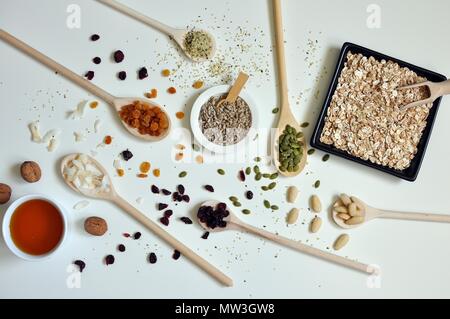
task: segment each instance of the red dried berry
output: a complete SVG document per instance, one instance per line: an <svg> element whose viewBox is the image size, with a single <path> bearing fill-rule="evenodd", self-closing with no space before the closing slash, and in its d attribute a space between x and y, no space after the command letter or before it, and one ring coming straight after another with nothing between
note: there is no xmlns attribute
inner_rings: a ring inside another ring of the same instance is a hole
<svg viewBox="0 0 450 319"><path fill-rule="evenodd" d="M214 192L214 190L213 186L209 185L205 185L204 187L207 191L212 192Z"/></svg>
<svg viewBox="0 0 450 319"><path fill-rule="evenodd" d="M190 201L190 197L187 195L183 195L182 198L183 201L189 203Z"/></svg>
<svg viewBox="0 0 450 319"><path fill-rule="evenodd" d="M208 239L210 233L207 231L200 237L203 239Z"/></svg>
<svg viewBox="0 0 450 319"><path fill-rule="evenodd" d="M175 249L173 254L172 256L174 260L178 260L180 258L181 254L178 250Z"/></svg>
<svg viewBox="0 0 450 319"><path fill-rule="evenodd" d="M156 185L152 185L151 188L152 193L157 194L159 194L160 190L159 189Z"/></svg>
<svg viewBox="0 0 450 319"><path fill-rule="evenodd" d="M74 264L79 267L80 274L82 272L83 272L84 269L86 265L85 262L84 262L81 260L78 260L74 261Z"/></svg>
<svg viewBox="0 0 450 319"><path fill-rule="evenodd" d="M167 196L172 194L172 192L166 189L162 189L161 192L165 195Z"/></svg>
<svg viewBox="0 0 450 319"><path fill-rule="evenodd" d="M92 80L93 79L95 74L94 75L94 71L88 71L85 75L85 76L88 80Z"/></svg>
<svg viewBox="0 0 450 319"><path fill-rule="evenodd" d="M123 236L126 238L128 238L132 236L128 233L123 233Z"/></svg>
<svg viewBox="0 0 450 319"><path fill-rule="evenodd" d="M115 260L115 257L112 255L108 255L105 257L105 261L106 265L109 265L114 264Z"/></svg>
<svg viewBox="0 0 450 319"><path fill-rule="evenodd" d="M96 41L100 39L100 36L98 34L94 34L90 37L91 41Z"/></svg>
<svg viewBox="0 0 450 319"><path fill-rule="evenodd" d="M134 239L136 240L140 238L141 237L141 233L140 232L136 232L133 236Z"/></svg>
<svg viewBox="0 0 450 319"><path fill-rule="evenodd" d="M120 50L118 50L114 52L114 61L117 63L121 63L124 59L124 53Z"/></svg>
<svg viewBox="0 0 450 319"><path fill-rule="evenodd" d="M164 213L164 217L170 218L173 214L173 211L171 210L166 210Z"/></svg>
<svg viewBox="0 0 450 319"><path fill-rule="evenodd" d="M157 258L156 254L152 252L151 254L150 252L148 259L151 264L155 264L157 262Z"/></svg>
<svg viewBox="0 0 450 319"><path fill-rule="evenodd" d="M124 160L127 161L133 157L133 156L132 152L127 149L128 150L122 151L122 153L121 154Z"/></svg>
<svg viewBox="0 0 450 319"><path fill-rule="evenodd" d="M124 252L126 249L126 248L123 244L119 244L117 248L120 252Z"/></svg>
<svg viewBox="0 0 450 319"><path fill-rule="evenodd" d="M157 207L158 207L158 211L159 209L160 211L166 209L168 206L168 204L163 203L159 203Z"/></svg>
<svg viewBox="0 0 450 319"><path fill-rule="evenodd" d="M243 170L240 170L239 173L239 179L243 182L244 182L246 178L245 175L245 174Z"/></svg>
<svg viewBox="0 0 450 319"><path fill-rule="evenodd" d="M163 225L168 226L169 224L169 218L165 216L164 216L160 218L160 221Z"/></svg>
<svg viewBox="0 0 450 319"><path fill-rule="evenodd" d="M249 200L253 199L253 192L249 191L247 191L246 194L246 198Z"/></svg>
<svg viewBox="0 0 450 319"><path fill-rule="evenodd" d="M193 224L192 220L188 217L181 217L180 220L184 222L186 224Z"/></svg>
<svg viewBox="0 0 450 319"><path fill-rule="evenodd" d="M184 186L180 184L180 185L177 186L177 188L178 192L182 195L184 195L185 191L185 190Z"/></svg>
<svg viewBox="0 0 450 319"><path fill-rule="evenodd" d="M99 57L94 57L96 58L92 58L94 59L92 60L94 64L100 64L101 62L101 58Z"/></svg>
<svg viewBox="0 0 450 319"><path fill-rule="evenodd" d="M127 75L128 74L124 71L120 71L118 74L118 78L123 81L124 80L126 79Z"/></svg>
<svg viewBox="0 0 450 319"><path fill-rule="evenodd" d="M138 76L140 80L141 80L148 77L148 72L146 68L144 67L142 67L138 72Z"/></svg>

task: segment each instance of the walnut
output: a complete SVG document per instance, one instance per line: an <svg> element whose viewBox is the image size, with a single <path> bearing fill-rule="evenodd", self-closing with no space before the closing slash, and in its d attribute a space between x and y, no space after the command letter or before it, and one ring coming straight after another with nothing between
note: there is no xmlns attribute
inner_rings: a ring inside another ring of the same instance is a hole
<svg viewBox="0 0 450 319"><path fill-rule="evenodd" d="M24 180L30 183L34 183L40 180L41 176L41 170L39 164L33 161L27 161L23 162L20 168L21 174Z"/></svg>
<svg viewBox="0 0 450 319"><path fill-rule="evenodd" d="M10 199L12 191L10 187L11 186L5 185L7 184L0 183L0 204L4 204L8 202Z"/></svg>
<svg viewBox="0 0 450 319"><path fill-rule="evenodd" d="M103 218L97 217L93 216L95 217L90 217L85 220L84 225L85 230L90 234L96 236L101 236L105 234L108 229L107 223Z"/></svg>

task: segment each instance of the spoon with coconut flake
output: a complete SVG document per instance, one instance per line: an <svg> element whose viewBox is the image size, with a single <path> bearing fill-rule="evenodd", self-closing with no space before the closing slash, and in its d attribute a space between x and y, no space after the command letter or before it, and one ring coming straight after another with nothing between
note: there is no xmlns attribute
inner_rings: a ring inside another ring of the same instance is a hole
<svg viewBox="0 0 450 319"><path fill-rule="evenodd" d="M199 209L197 216L197 219L200 225L208 232L218 232L228 230L233 230L246 231L260 236L280 244L315 257L366 273L374 273L376 269L367 264L362 263L312 247L301 243L250 225L241 220L223 203L212 200L203 203Z"/></svg>
<svg viewBox="0 0 450 319"><path fill-rule="evenodd" d="M281 175L288 177L296 176L302 172L306 164L307 157L306 144L302 129L295 118L292 112L289 104L286 67L284 48L284 41L282 21L282 16L280 0L273 0L274 17L276 44L278 72L280 96L280 113L277 127L273 137L272 150L274 164Z"/></svg>
<svg viewBox="0 0 450 319"><path fill-rule="evenodd" d="M86 79L77 74L50 58L3 30L0 28L0 38L31 57L83 88L100 98L112 106L113 106L118 116L123 107L131 105L137 102L150 106L153 108L158 108L163 115L164 119L164 125L160 128L164 130L158 135L141 134L135 127L133 127L121 119L122 123L129 133L137 137L144 140L153 142L161 140L168 136L171 128L171 123L170 118L165 109L152 101L136 97L116 97L107 92Z"/></svg>
<svg viewBox="0 0 450 319"><path fill-rule="evenodd" d="M450 223L450 215L446 215L422 213L416 213L402 212L378 209L370 206L354 196L349 196L345 194L341 194L338 200L337 199L332 208L332 215L333 219L337 225L345 229L349 229L357 227L372 220L377 218L390 219L414 220L417 221L440 222Z"/></svg>
<svg viewBox="0 0 450 319"><path fill-rule="evenodd" d="M226 286L233 286L233 280L227 276L214 266L198 255L191 249L179 241L120 196L116 191L112 183L112 180L103 166L93 158L85 154L72 154L65 157L61 163L61 174L64 180L69 187L78 193L91 198L106 200L115 204L171 246L207 273Z"/></svg>
<svg viewBox="0 0 450 319"><path fill-rule="evenodd" d="M214 56L216 49L216 43L214 38L211 33L205 30L195 29L188 31L184 29L179 29L173 28L143 14L120 3L114 0L97 0L125 14L166 34L178 44L188 58L195 62L202 62L210 59Z"/></svg>

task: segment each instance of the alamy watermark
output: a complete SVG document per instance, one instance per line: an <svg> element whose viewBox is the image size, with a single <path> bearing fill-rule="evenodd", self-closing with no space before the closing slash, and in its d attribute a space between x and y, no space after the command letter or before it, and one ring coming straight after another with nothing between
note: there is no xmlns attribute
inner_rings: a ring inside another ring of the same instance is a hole
<svg viewBox="0 0 450 319"><path fill-rule="evenodd" d="M367 6L366 12L370 15L367 17L366 24L367 28L372 29L380 29L381 27L381 8L379 5L375 4L371 4Z"/></svg>
<svg viewBox="0 0 450 319"><path fill-rule="evenodd" d="M75 4L70 4L69 6L68 4L66 11L68 15L66 19L66 26L70 29L80 29L81 27L81 8L79 5Z"/></svg>

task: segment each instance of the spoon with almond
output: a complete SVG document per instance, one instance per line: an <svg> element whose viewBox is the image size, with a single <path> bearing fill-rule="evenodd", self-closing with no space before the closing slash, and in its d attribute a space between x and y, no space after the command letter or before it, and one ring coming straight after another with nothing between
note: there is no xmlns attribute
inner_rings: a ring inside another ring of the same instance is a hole
<svg viewBox="0 0 450 319"><path fill-rule="evenodd" d="M446 215L422 213L416 213L402 212L378 209L370 206L354 196L349 196L345 194L341 194L332 207L332 215L333 219L337 225L345 229L349 229L357 227L376 218L391 219L397 219L434 222L441 222L450 223L450 215Z"/></svg>
<svg viewBox="0 0 450 319"><path fill-rule="evenodd" d="M208 232L218 232L228 230L233 230L246 231L257 235L293 249L310 255L319 258L350 268L367 273L374 273L375 269L369 265L362 263L324 251L302 243L267 231L250 225L244 222L237 217L237 215L230 210L225 203L221 203L217 201L212 200L203 203L200 207L197 214L197 219L200 225Z"/></svg>
<svg viewBox="0 0 450 319"><path fill-rule="evenodd" d="M115 97L99 87L38 51L28 45L0 28L0 38L48 67L52 70L65 77L91 93L102 99L109 104L115 109L117 115L128 107L130 112L134 110L133 105L139 104L144 107L150 109L156 113L160 114L157 121L158 127L154 130L149 132L140 130L140 126L142 118L145 114L139 112L138 116L132 119L128 118L126 122L121 116L121 121L125 128L133 135L141 139L152 142L161 140L168 136L171 128L171 121L169 116L164 109L155 103L145 99L136 97Z"/></svg>

